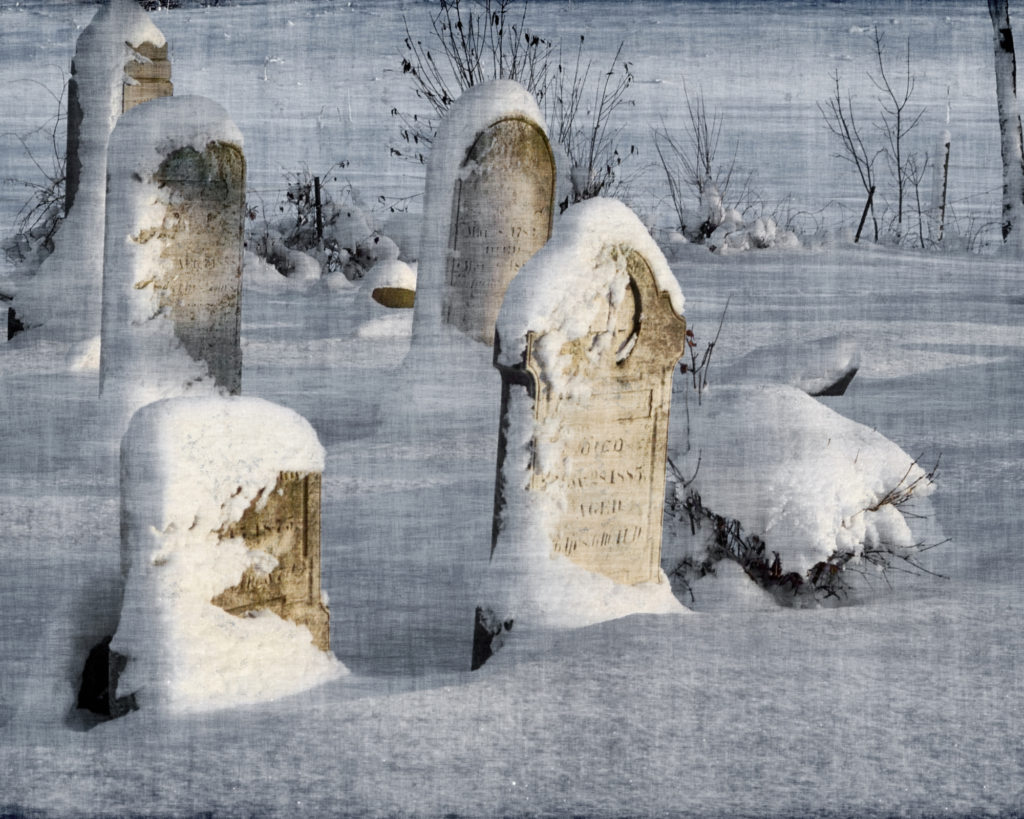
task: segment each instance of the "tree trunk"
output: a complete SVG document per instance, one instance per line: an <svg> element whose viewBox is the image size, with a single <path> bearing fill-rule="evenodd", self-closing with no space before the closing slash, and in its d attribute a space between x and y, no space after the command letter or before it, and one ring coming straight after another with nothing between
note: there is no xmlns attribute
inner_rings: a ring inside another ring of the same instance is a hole
<svg viewBox="0 0 1024 819"><path fill-rule="evenodd" d="M1003 240L1024 248L1024 171L1024 156L1022 152L1022 132L1016 92L1016 67L1012 32L1009 20L1008 0L987 0L994 31L995 70L1001 140L1001 149L1004 173L1004 187L1002 225Z"/></svg>

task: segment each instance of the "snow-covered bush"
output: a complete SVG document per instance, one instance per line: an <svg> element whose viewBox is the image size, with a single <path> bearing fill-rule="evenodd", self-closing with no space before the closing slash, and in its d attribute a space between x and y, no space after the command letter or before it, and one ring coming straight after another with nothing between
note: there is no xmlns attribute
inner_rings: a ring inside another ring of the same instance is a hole
<svg viewBox="0 0 1024 819"><path fill-rule="evenodd" d="M396 108L391 111L402 123L403 148L391 147L391 154L424 162L441 120L460 93L484 82L499 79L513 79L525 87L545 111L554 141L562 147L558 161L566 160L565 176L571 179L571 189L560 203L563 210L571 204L607 193L621 181L619 168L623 160L637 153L635 146L619 151L620 126L614 125L620 108L634 105L627 93L633 81L630 63L621 60L621 43L607 71L591 74L593 61L584 57L584 39L581 35L574 65L562 59L561 48L553 65L554 42L527 31L528 0L522 0L522 14L512 13L518 0L440 0L440 9L431 18L431 40L446 59L435 59L423 42L412 35L406 22L405 54L401 71L410 77L418 97L428 102L432 110L428 115L406 113Z"/></svg>
<svg viewBox="0 0 1024 819"><path fill-rule="evenodd" d="M784 605L809 605L829 600L844 601L875 577L887 583L893 571L927 571L918 560L929 547L916 537L906 519L921 514L913 506L933 491L938 466L927 472L915 460L877 432L844 418L794 387L716 387L697 408L690 407L690 434L694 443L673 442L663 555L679 592L686 598L700 579L712 574L723 559L740 564L747 577Z"/></svg>
<svg viewBox="0 0 1024 819"><path fill-rule="evenodd" d="M668 186L675 224L673 230L679 233L673 240L705 245L714 252L724 253L752 249L800 247L799 239L789 227L778 225L775 213L769 210L762 195L753 189L754 173L748 174L737 192L733 174L737 171L735 155L727 166L718 162L718 149L723 120L721 113L708 114L703 91L693 100L684 88L688 114L684 137L674 136L664 124L662 129L652 128L653 142ZM686 196L687 190L697 202L695 209Z"/></svg>

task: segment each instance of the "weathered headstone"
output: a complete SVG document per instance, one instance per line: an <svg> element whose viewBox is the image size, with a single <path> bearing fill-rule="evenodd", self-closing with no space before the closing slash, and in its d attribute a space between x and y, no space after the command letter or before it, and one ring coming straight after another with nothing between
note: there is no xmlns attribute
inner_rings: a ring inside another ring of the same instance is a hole
<svg viewBox="0 0 1024 819"><path fill-rule="evenodd" d="M268 609L281 617L309 628L315 645L322 650L329 650L329 612L322 602L320 583L320 510L321 476L317 473L281 472L275 486L265 496L261 493L244 512L240 520L224 528L220 533L222 538L243 537L248 549L267 553L277 559L277 567L268 574L252 568L247 569L239 584L218 594L211 602L237 617L262 609Z"/></svg>
<svg viewBox="0 0 1024 819"><path fill-rule="evenodd" d="M519 270L546 242L550 235L553 216L555 177L554 159L546 135L539 125L524 118L511 118L498 121L479 134L467 153L455 189L449 246L448 283L445 299L445 321L480 341L493 345L493 330L508 284Z"/></svg>
<svg viewBox="0 0 1024 819"><path fill-rule="evenodd" d="M660 251L632 212L614 200L594 200L566 212L551 242L528 263L509 289L498 324L494 358L503 381L492 560L504 550L528 552L524 541L542 537L548 542L546 557L563 556L581 568L627 586L660 582L661 537L672 373L685 348L686 321L681 317L682 295ZM512 622L515 611L488 613L490 623ZM541 560L534 568L541 574L548 560Z"/></svg>
<svg viewBox="0 0 1024 819"><path fill-rule="evenodd" d="M493 344L494 325L509 283L523 264L549 239L552 226L556 177L555 161L536 102L520 84L502 80L476 86L466 91L450 108L433 147L427 171L427 196L420 264L422 287L432 292L423 311L433 312L432 299L437 298L438 320L450 324L473 338L489 345Z"/></svg>
<svg viewBox="0 0 1024 819"><path fill-rule="evenodd" d="M103 294L104 300L100 374L101 395L114 390L124 391L130 411L157 398L180 394L203 383L238 395L241 388L240 311L245 183L245 166L241 136L219 105L199 97L169 97L132 109L121 118L111 139Z"/></svg>
<svg viewBox="0 0 1024 819"><path fill-rule="evenodd" d="M123 83L122 113L140 104L155 99L173 95L173 85L171 81L171 64L168 58L169 43L159 46L149 42L144 42L135 47L129 46L133 51L132 58L125 66L125 75L130 81Z"/></svg>
<svg viewBox="0 0 1024 819"><path fill-rule="evenodd" d="M93 163L105 160L106 143L114 123L122 113L143 102L173 94L168 44L136 0L114 0L100 9L78 39L68 84L67 152L65 198L65 213L69 212L77 196L83 173L83 160ZM104 167L98 167L98 178L102 183Z"/></svg>
<svg viewBox="0 0 1024 819"><path fill-rule="evenodd" d="M109 650L123 659L119 682L108 696L122 698L138 692L139 708L155 703L179 711L264 699L304 688L344 671L330 653L329 613L320 583L320 492L324 453L310 424L290 410L255 398L175 398L147 405L136 413L122 442L121 519L122 573L127 583L120 624Z"/></svg>

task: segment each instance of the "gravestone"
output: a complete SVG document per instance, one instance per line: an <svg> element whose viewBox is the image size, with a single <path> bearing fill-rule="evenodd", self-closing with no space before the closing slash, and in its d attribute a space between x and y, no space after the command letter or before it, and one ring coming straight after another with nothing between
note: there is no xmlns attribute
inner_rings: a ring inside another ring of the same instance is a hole
<svg viewBox="0 0 1024 819"><path fill-rule="evenodd" d="M241 388L240 310L246 163L240 145L212 140L202 153L191 147L180 148L168 155L152 178L167 194L166 216L157 230L140 241L162 240L163 275L152 283L160 293L160 306L169 308L177 336L193 359L206 361L218 385L237 395Z"/></svg>
<svg viewBox="0 0 1024 819"><path fill-rule="evenodd" d="M171 64L168 58L169 43L158 46L150 42L144 42L134 47L126 43L133 53L132 58L125 66L125 75L132 81L123 83L122 113L136 106L154 99L173 95L173 85L171 81Z"/></svg>
<svg viewBox="0 0 1024 819"><path fill-rule="evenodd" d="M124 113L111 138L105 248L100 393L125 392L126 416L147 402L194 389L223 389L233 395L241 391L240 311L246 166L240 135L221 107L204 98L185 96L155 100Z"/></svg>
<svg viewBox="0 0 1024 819"><path fill-rule="evenodd" d="M221 538L243 537L248 549L268 553L277 560L277 567L267 575L252 568L247 569L240 583L216 595L211 602L237 617L262 609L269 609L282 618L306 626L313 635L315 645L322 650L329 650L329 613L321 600L320 575L320 507L321 477L319 473L305 474L282 471L273 490L254 499L239 521L220 530Z"/></svg>
<svg viewBox="0 0 1024 819"><path fill-rule="evenodd" d="M119 678L107 695L118 699L137 693L138 708L161 705L176 711L267 699L306 688L345 671L330 652L329 610L321 586L321 479L325 453L309 423L291 410L254 397L175 397L146 405L135 414L121 444L121 559L125 590L120 621L109 651L120 659Z"/></svg>
<svg viewBox="0 0 1024 819"><path fill-rule="evenodd" d="M466 154L459 177L455 182L444 310L445 321L479 341L493 345L493 330L508 284L520 269L547 241L551 233L556 177L554 159L547 137L538 124L519 117L497 121L477 136Z"/></svg>
<svg viewBox="0 0 1024 819"><path fill-rule="evenodd" d="M686 321L681 317L682 295L660 251L633 212L614 200L593 200L570 209L562 218L551 242L528 263L510 287L497 326L494 363L503 377L491 568L499 557L530 583L544 595L560 594L543 575L553 558L563 556L579 567L626 586L661 583L660 558L672 373L685 348ZM517 619L514 607L504 610L478 609L474 667L490 655L481 645ZM518 564L501 551L520 554ZM539 537L548 545L534 546Z"/></svg>
<svg viewBox="0 0 1024 819"><path fill-rule="evenodd" d="M122 113L143 102L173 94L168 42L135 0L113 0L100 9L78 39L68 82L65 214L70 211L78 193L83 173L83 157L94 163L102 158L113 124ZM98 177L102 183L103 166L86 171Z"/></svg>
<svg viewBox="0 0 1024 819"><path fill-rule="evenodd" d="M419 282L413 335L426 344L442 325L453 326L472 338L488 345L493 344L494 324L508 285L521 266L548 240L552 227L556 177L555 162L539 108L529 91L512 80L497 80L470 87L451 105L442 122L430 152L419 255Z"/></svg>

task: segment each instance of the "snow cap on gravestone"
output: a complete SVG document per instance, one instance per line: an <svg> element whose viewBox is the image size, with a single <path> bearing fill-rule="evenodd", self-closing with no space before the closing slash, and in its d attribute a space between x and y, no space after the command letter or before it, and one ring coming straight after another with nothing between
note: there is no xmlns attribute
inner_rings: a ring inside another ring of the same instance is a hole
<svg viewBox="0 0 1024 819"><path fill-rule="evenodd" d="M154 100L124 113L111 137L105 247L100 385L101 395L117 399L122 411L118 422L124 427L136 408L156 400L196 392L238 394L241 386L240 306L245 180L243 138L222 107L203 97L185 96Z"/></svg>
<svg viewBox="0 0 1024 819"><path fill-rule="evenodd" d="M419 252L419 280L414 329L415 337L420 344L439 334L443 322L486 344L492 344L494 324L509 281L550 236L555 198L555 164L542 115L530 92L514 81L498 80L469 88L449 109L433 144L428 162L423 224Z"/></svg>

